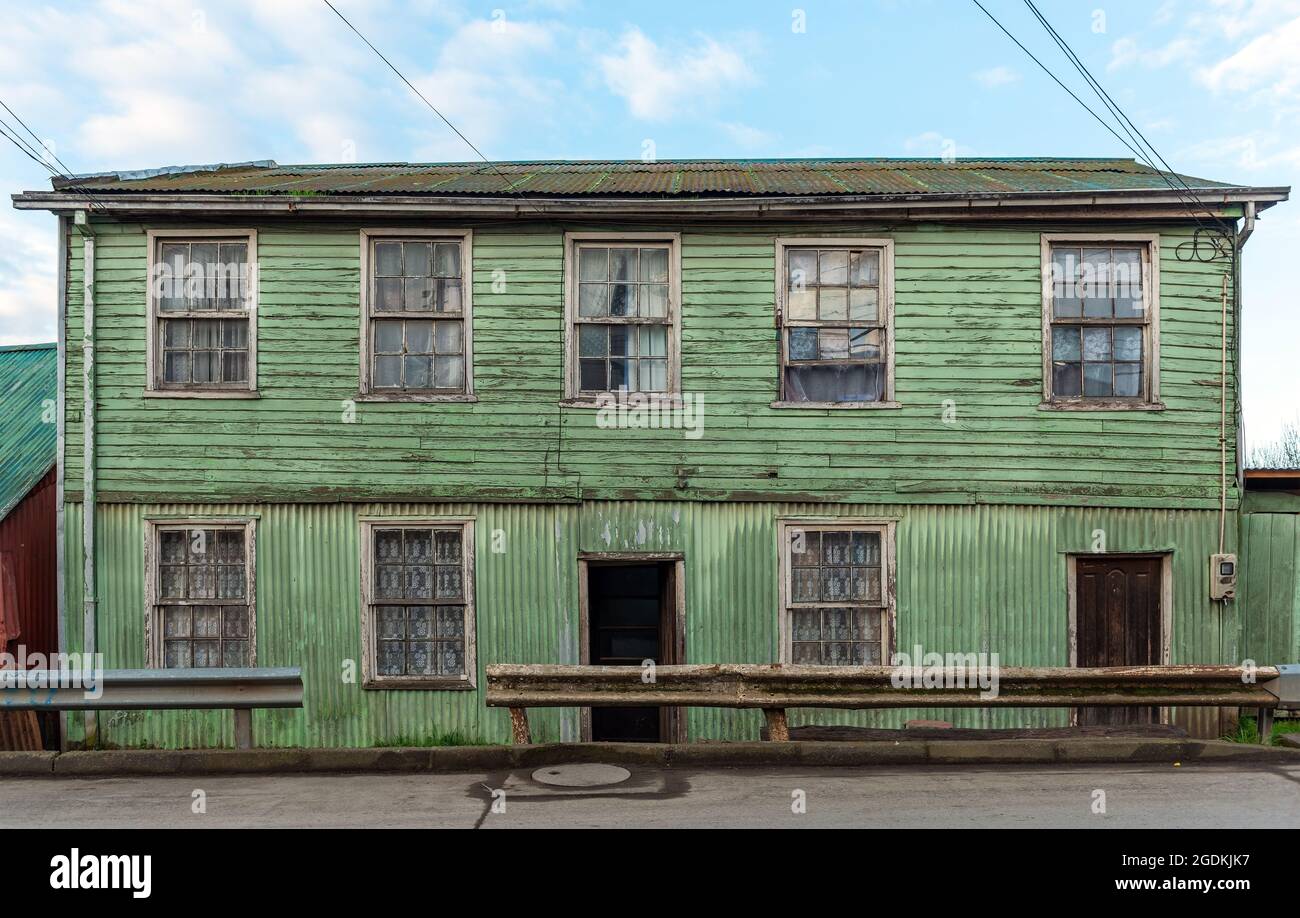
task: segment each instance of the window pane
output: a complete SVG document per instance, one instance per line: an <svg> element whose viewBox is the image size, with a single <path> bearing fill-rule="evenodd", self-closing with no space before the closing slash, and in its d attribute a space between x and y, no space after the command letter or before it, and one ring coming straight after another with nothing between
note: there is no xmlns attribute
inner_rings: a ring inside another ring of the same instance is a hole
<svg viewBox="0 0 1300 918"><path fill-rule="evenodd" d="M441 389L464 389L464 357L448 355L437 357L434 366L434 387Z"/></svg>
<svg viewBox="0 0 1300 918"><path fill-rule="evenodd" d="M1111 327L1093 328L1083 328L1082 348L1084 361L1109 361L1111 357Z"/></svg>
<svg viewBox="0 0 1300 918"><path fill-rule="evenodd" d="M628 284L611 284L609 288L609 316L637 316L637 286Z"/></svg>
<svg viewBox="0 0 1300 918"><path fill-rule="evenodd" d="M1107 396L1112 395L1112 365L1108 363L1084 363L1084 396Z"/></svg>
<svg viewBox="0 0 1300 918"><path fill-rule="evenodd" d="M463 300L462 296L463 290L462 282L458 279L450 278L441 278L436 281L437 292L437 310L446 313L458 313L463 311Z"/></svg>
<svg viewBox="0 0 1300 918"><path fill-rule="evenodd" d="M194 351L191 356L191 366L193 381L197 383L215 382L220 380L219 352L208 350Z"/></svg>
<svg viewBox="0 0 1300 918"><path fill-rule="evenodd" d="M604 359L581 359L580 364L580 388L585 391L604 391L608 390L606 370L606 364Z"/></svg>
<svg viewBox="0 0 1300 918"><path fill-rule="evenodd" d="M823 285L848 285L848 252L842 250L836 251L820 251L819 266L819 275L818 284Z"/></svg>
<svg viewBox="0 0 1300 918"><path fill-rule="evenodd" d="M1052 328L1052 356L1054 361L1076 362L1081 360L1081 349L1080 328L1076 326L1057 326Z"/></svg>
<svg viewBox="0 0 1300 918"><path fill-rule="evenodd" d="M823 320L843 320L848 318L848 291L844 289L832 289L822 288L818 290L819 298L819 318Z"/></svg>
<svg viewBox="0 0 1300 918"><path fill-rule="evenodd" d="M407 278L404 282L404 308L409 311L432 311L434 304L434 289L432 280L423 277Z"/></svg>
<svg viewBox="0 0 1300 918"><path fill-rule="evenodd" d="M851 290L849 304L849 319L857 321L866 321L873 322L878 320L878 298L879 294L877 288L862 288Z"/></svg>
<svg viewBox="0 0 1300 918"><path fill-rule="evenodd" d="M641 281L651 283L668 283L668 248L650 248L640 250L641 266Z"/></svg>
<svg viewBox="0 0 1300 918"><path fill-rule="evenodd" d="M454 242L444 242L436 244L434 270L437 276L444 278L461 278L461 244Z"/></svg>
<svg viewBox="0 0 1300 918"><path fill-rule="evenodd" d="M609 253L610 281L635 281L639 278L638 261L638 250L629 248L610 248Z"/></svg>
<svg viewBox="0 0 1300 918"><path fill-rule="evenodd" d="M403 274L408 277L424 277L431 274L432 246L429 242L405 242L404 247L404 257Z"/></svg>
<svg viewBox="0 0 1300 918"><path fill-rule="evenodd" d="M820 358L826 360L847 359L849 355L849 339L848 330L843 328L821 328L819 336L819 352Z"/></svg>
<svg viewBox="0 0 1300 918"><path fill-rule="evenodd" d="M877 286L879 282L879 251L864 251L851 253L850 270L850 282L855 286Z"/></svg>
<svg viewBox="0 0 1300 918"><path fill-rule="evenodd" d="M1115 327L1114 332L1114 359L1118 361L1140 361L1142 357L1142 329L1135 327Z"/></svg>
<svg viewBox="0 0 1300 918"><path fill-rule="evenodd" d="M408 388L430 388L432 379L432 358L427 356L409 356L404 357L404 386Z"/></svg>
<svg viewBox="0 0 1300 918"><path fill-rule="evenodd" d="M380 242L375 244L375 276L400 276L402 272L402 244L395 242Z"/></svg>
<svg viewBox="0 0 1300 918"><path fill-rule="evenodd" d="M609 362L609 387L611 391L617 391L621 389L635 389L635 382L629 378L629 366L633 361L617 358L611 358Z"/></svg>
<svg viewBox="0 0 1300 918"><path fill-rule="evenodd" d="M1077 248L1052 247L1053 314L1057 317L1078 317L1082 315L1082 301L1078 281L1081 265L1080 261L1081 250Z"/></svg>
<svg viewBox="0 0 1300 918"><path fill-rule="evenodd" d="M1124 397L1136 397L1141 395L1141 363L1115 363L1114 368L1114 395Z"/></svg>
<svg viewBox="0 0 1300 918"><path fill-rule="evenodd" d="M401 372L402 358L398 356L377 356L374 363L374 385L379 388L386 388L399 387L401 383Z"/></svg>
<svg viewBox="0 0 1300 918"><path fill-rule="evenodd" d="M222 356L222 381L228 383L248 382L248 356L246 351L223 351Z"/></svg>
<svg viewBox="0 0 1300 918"><path fill-rule="evenodd" d="M650 317L663 317L667 316L668 294L668 286L663 284L650 284L641 286L642 308L641 314Z"/></svg>
<svg viewBox="0 0 1300 918"><path fill-rule="evenodd" d="M186 383L191 381L190 362L190 356L188 352L182 351L166 351L164 357L164 366L163 377L165 382L176 383Z"/></svg>
<svg viewBox="0 0 1300 918"><path fill-rule="evenodd" d="M221 347L243 350L248 348L248 323L244 320L222 320L221 325Z"/></svg>
<svg viewBox="0 0 1300 918"><path fill-rule="evenodd" d="M883 348L883 329L849 329L849 356L854 359L877 360L881 359Z"/></svg>
<svg viewBox="0 0 1300 918"><path fill-rule="evenodd" d="M374 324L375 334L375 353L401 353L403 345L403 323L399 321L379 321Z"/></svg>
<svg viewBox="0 0 1300 918"><path fill-rule="evenodd" d="M612 325L608 327L609 333L609 351L611 355L622 356L635 355L633 343L634 327L623 325Z"/></svg>
<svg viewBox="0 0 1300 918"><path fill-rule="evenodd" d="M440 354L460 354L463 350L463 324L459 321L439 321L434 324L435 333L434 342L436 352Z"/></svg>
<svg viewBox="0 0 1300 918"><path fill-rule="evenodd" d="M817 358L818 332L816 328L801 327L789 328L789 360L812 360Z"/></svg>
<svg viewBox="0 0 1300 918"><path fill-rule="evenodd" d="M406 352L416 354L427 354L433 352L433 321L414 320L405 323L406 339ZM437 323L441 326L456 324L456 323Z"/></svg>
<svg viewBox="0 0 1300 918"><path fill-rule="evenodd" d="M1138 249L1123 249L1114 251L1115 313L1118 317L1134 318L1141 316L1143 312L1141 253Z"/></svg>
<svg viewBox="0 0 1300 918"><path fill-rule="evenodd" d="M1054 395L1062 397L1076 397L1081 395L1082 389L1081 378L1082 364L1077 362L1055 362L1053 366L1053 379L1052 390Z"/></svg>
<svg viewBox="0 0 1300 918"><path fill-rule="evenodd" d="M649 392L662 392L667 390L666 379L667 361L662 359L641 359L639 363L639 390Z"/></svg>
<svg viewBox="0 0 1300 918"><path fill-rule="evenodd" d="M817 318L816 312L817 292L816 288L807 288L803 289L790 290L788 294L788 318L794 320L813 320Z"/></svg>
<svg viewBox="0 0 1300 918"><path fill-rule="evenodd" d="M598 317L606 314L606 293L608 286L603 283L585 283L580 285L579 302L579 315L589 317Z"/></svg>
<svg viewBox="0 0 1300 918"><path fill-rule="evenodd" d="M189 346L190 336L189 320L181 319L163 321L164 336L164 348L185 348Z"/></svg>
<svg viewBox="0 0 1300 918"><path fill-rule="evenodd" d="M815 285L818 281L816 252L809 250L790 250L787 257L789 270L788 284L791 289L800 289L804 287Z"/></svg>
<svg viewBox="0 0 1300 918"><path fill-rule="evenodd" d="M604 281L608 279L607 268L608 250L604 248L583 247L579 249L579 279L585 281Z"/></svg>
<svg viewBox="0 0 1300 918"><path fill-rule="evenodd" d="M607 352L607 331L605 326L599 325L579 325L579 355L583 357L603 357Z"/></svg>
<svg viewBox="0 0 1300 918"><path fill-rule="evenodd" d="M663 357L667 355L667 327L660 325L641 326L640 354L644 356Z"/></svg>
<svg viewBox="0 0 1300 918"><path fill-rule="evenodd" d="M1107 317L1113 314L1110 283L1110 249L1085 249L1083 251L1082 279L1083 283L1083 313L1085 317Z"/></svg>
<svg viewBox="0 0 1300 918"><path fill-rule="evenodd" d="M401 278L378 278L376 282L376 296L375 309L382 311L401 311L404 303L403 282Z"/></svg>

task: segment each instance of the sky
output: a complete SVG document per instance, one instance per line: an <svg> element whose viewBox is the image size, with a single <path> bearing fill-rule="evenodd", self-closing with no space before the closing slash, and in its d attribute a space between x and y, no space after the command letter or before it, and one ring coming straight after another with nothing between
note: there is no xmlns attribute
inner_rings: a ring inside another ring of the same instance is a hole
<svg viewBox="0 0 1300 918"><path fill-rule="evenodd" d="M486 157L505 160L878 156L1130 156L1127 150L1016 47L970 0L904 0L620 3L573 0L468 3L427 0L334 0L335 4ZM320 0L92 0L56 3L0 0L0 97L75 173L266 159L287 162L469 161L477 158ZM1042 12L1170 165L1186 174L1243 184L1294 185L1300 170L1300 0L1038 0ZM1244 255L1243 377L1247 444L1275 440L1283 423L1300 421L1300 312L1286 267L1300 247L1300 201L1264 213ZM56 235L54 217L0 208L0 345L54 340ZM987 9L1095 110L1099 105L1021 0L982 0ZM0 139L0 191L48 188L48 172Z"/></svg>

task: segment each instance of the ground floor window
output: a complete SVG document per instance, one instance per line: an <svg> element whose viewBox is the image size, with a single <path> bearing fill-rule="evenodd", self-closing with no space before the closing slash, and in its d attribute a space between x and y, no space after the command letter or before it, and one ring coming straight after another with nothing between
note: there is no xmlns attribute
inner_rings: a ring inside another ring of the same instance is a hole
<svg viewBox="0 0 1300 918"><path fill-rule="evenodd" d="M473 687L475 668L474 640L473 521L365 521L362 578L363 589L364 681L368 687Z"/></svg>
<svg viewBox="0 0 1300 918"><path fill-rule="evenodd" d="M891 593L892 525L885 523L787 521L781 524L782 600L781 620L782 661L796 664L850 666L889 664L891 633Z"/></svg>
<svg viewBox="0 0 1300 918"><path fill-rule="evenodd" d="M147 625L150 667L164 668L250 667L254 665L255 557L252 520L233 521L201 521L151 522L146 577L149 597Z"/></svg>

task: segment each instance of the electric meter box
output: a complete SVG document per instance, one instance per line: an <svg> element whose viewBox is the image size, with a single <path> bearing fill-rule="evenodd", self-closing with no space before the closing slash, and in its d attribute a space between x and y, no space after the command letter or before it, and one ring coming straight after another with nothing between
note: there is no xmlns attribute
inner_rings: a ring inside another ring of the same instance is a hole
<svg viewBox="0 0 1300 918"><path fill-rule="evenodd" d="M1210 558L1210 599L1215 600L1235 600L1238 570L1236 554L1212 554Z"/></svg>

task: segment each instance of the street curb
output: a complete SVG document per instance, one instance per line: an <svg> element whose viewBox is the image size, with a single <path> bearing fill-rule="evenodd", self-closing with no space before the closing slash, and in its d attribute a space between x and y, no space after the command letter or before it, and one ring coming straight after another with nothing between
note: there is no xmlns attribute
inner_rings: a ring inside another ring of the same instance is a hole
<svg viewBox="0 0 1300 918"><path fill-rule="evenodd" d="M0 752L0 776L89 777L214 774L368 773L492 773L579 762L668 767L844 767L920 765L967 766L1158 763L1175 764L1300 764L1300 748L1259 746L1226 742L1163 738L1082 738L1078 739L914 740L851 742L705 742L689 744L600 743L418 748L195 750L121 750L53 752Z"/></svg>

